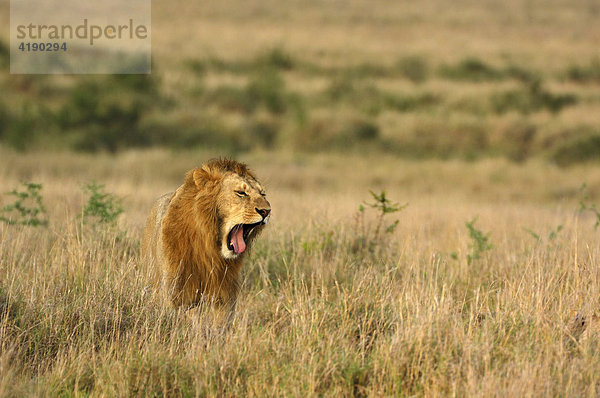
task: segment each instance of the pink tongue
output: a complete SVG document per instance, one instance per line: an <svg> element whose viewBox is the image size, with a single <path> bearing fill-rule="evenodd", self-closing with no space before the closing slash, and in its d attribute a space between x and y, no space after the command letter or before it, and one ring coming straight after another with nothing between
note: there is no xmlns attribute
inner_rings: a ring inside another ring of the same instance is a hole
<svg viewBox="0 0 600 398"><path fill-rule="evenodd" d="M231 235L231 243L234 248L234 252L237 254L244 252L246 245L243 236L243 228L244 227L240 226L235 228L235 229Z"/></svg>

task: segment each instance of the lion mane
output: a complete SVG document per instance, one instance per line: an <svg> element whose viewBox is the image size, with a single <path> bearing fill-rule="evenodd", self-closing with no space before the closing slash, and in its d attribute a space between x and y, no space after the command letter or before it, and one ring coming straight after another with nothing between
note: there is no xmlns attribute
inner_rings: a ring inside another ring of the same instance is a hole
<svg viewBox="0 0 600 398"><path fill-rule="evenodd" d="M142 245L142 259L150 267L155 285L174 306L194 307L207 299L221 303L234 304L239 286L239 275L243 260L254 239L269 220L271 208L261 184L245 164L227 159L214 159L188 172L183 183L176 191L161 196L155 203L147 220Z"/></svg>

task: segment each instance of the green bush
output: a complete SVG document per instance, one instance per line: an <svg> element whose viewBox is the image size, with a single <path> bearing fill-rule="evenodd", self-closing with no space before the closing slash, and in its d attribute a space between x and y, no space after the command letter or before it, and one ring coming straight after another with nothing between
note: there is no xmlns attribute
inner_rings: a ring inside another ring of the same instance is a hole
<svg viewBox="0 0 600 398"><path fill-rule="evenodd" d="M284 113L287 109L287 104L285 88L285 83L283 79L276 70L270 69L265 69L256 75L253 80L250 81L246 89L249 97L251 101L264 105L266 109L273 113L278 114Z"/></svg>
<svg viewBox="0 0 600 398"><path fill-rule="evenodd" d="M143 126L144 132L153 145L170 147L176 149L185 149L199 147L218 149L225 152L230 153L248 149L248 143L242 138L243 132L239 130L228 128L222 124L219 120L205 115L199 115L192 123L187 120L167 120L163 118L158 118Z"/></svg>
<svg viewBox="0 0 600 398"><path fill-rule="evenodd" d="M477 220L477 216L474 219L465 223L468 230L471 241L469 245L470 253L467 254L467 261L468 265L472 264L474 260L477 260L481 258L481 254L493 248L493 245L489 241L489 233L487 234L476 228L474 225Z"/></svg>
<svg viewBox="0 0 600 398"><path fill-rule="evenodd" d="M510 65L503 70L506 76L510 77L523 82L533 82L541 79L538 73L534 72L518 66Z"/></svg>
<svg viewBox="0 0 600 398"><path fill-rule="evenodd" d="M348 121L341 131L341 137L344 141L358 144L362 144L366 142L371 142L379 139L380 135L379 127L376 123L362 119L355 119Z"/></svg>
<svg viewBox="0 0 600 398"><path fill-rule="evenodd" d="M402 112L407 112L429 107L437 104L440 100L436 95L429 93L423 93L421 94L410 95L392 94L383 94L383 100L386 108L394 109L394 110Z"/></svg>
<svg viewBox="0 0 600 398"><path fill-rule="evenodd" d="M424 123L416 125L411 133L401 138L393 139L384 147L391 151L410 158L448 158L457 157L472 160L487 153L489 149L489 138L486 124L478 122L469 122L451 123L447 121L437 121L439 122Z"/></svg>
<svg viewBox="0 0 600 398"><path fill-rule="evenodd" d="M333 102L338 102L353 97L357 94L357 90L354 79L347 74L342 74L344 75L334 77L325 91L325 95L327 99Z"/></svg>
<svg viewBox="0 0 600 398"><path fill-rule="evenodd" d="M576 163L590 161L596 161L600 160L600 131L594 131L584 135L580 135L566 141L554 149L551 155L551 159L561 166L567 166Z"/></svg>
<svg viewBox="0 0 600 398"><path fill-rule="evenodd" d="M42 113L39 108L27 103L22 106L20 112L11 115L6 109L4 111L0 110L0 121L3 125L0 129L0 137L5 144L19 151L24 151L31 147L34 142L38 129L43 125L42 120L43 120Z"/></svg>
<svg viewBox="0 0 600 398"><path fill-rule="evenodd" d="M41 194L42 185L29 182L22 182L25 190L21 191L14 189L7 194L15 197L15 201L11 204L5 206L0 209L0 221L13 225L17 224L31 226L48 226L48 220L45 216L46 212Z"/></svg>
<svg viewBox="0 0 600 398"><path fill-rule="evenodd" d="M236 112L246 114L250 114L254 112L258 105L257 101L253 98L252 98L247 89L240 87L225 85L216 88L208 93L205 98L207 105L214 105L225 111Z"/></svg>
<svg viewBox="0 0 600 398"><path fill-rule="evenodd" d="M567 79L580 83L595 82L600 82L600 58L595 58L590 61L588 65L573 65L569 67L565 73Z"/></svg>
<svg viewBox="0 0 600 398"><path fill-rule="evenodd" d="M11 120L11 116L8 109L4 103L0 101L0 141L2 141L4 132L7 128Z"/></svg>
<svg viewBox="0 0 600 398"><path fill-rule="evenodd" d="M440 68L439 72L442 77L453 80L481 81L492 80L497 80L505 77L505 74L500 70L488 65L479 59L473 58L467 58L454 65L445 65Z"/></svg>
<svg viewBox="0 0 600 398"><path fill-rule="evenodd" d="M360 64L349 66L343 73L348 76L354 79L377 78L386 77L390 75L390 70L384 66L374 63L360 63Z"/></svg>
<svg viewBox="0 0 600 398"><path fill-rule="evenodd" d="M402 75L408 79L415 83L420 83L424 82L427 78L429 74L428 64L424 58L417 56L410 56L400 60L398 63L398 68Z"/></svg>
<svg viewBox="0 0 600 398"><path fill-rule="evenodd" d="M85 221L93 220L102 224L114 224L117 218L123 211L121 204L121 200L112 194L104 192L104 185L93 181L86 185L85 188L89 195L87 202L83 209L82 214Z"/></svg>
<svg viewBox="0 0 600 398"><path fill-rule="evenodd" d="M81 150L92 151L104 150L114 152L125 147L150 145L151 143L141 127L141 121L143 117L156 103L159 98L152 79L145 75L117 75L99 79L88 79L81 81L75 86L66 102L57 114L56 120L65 135L75 135L74 147Z"/></svg>
<svg viewBox="0 0 600 398"><path fill-rule="evenodd" d="M7 68L10 62L10 51L8 46L4 42L0 40L0 68Z"/></svg>
<svg viewBox="0 0 600 398"><path fill-rule="evenodd" d="M264 67L277 69L282 70L289 70L293 69L297 62L294 59L290 54L280 47L274 47L266 52L265 54L259 56L255 62L256 64Z"/></svg>
<svg viewBox="0 0 600 398"><path fill-rule="evenodd" d="M384 92L372 83L357 81L346 75L334 78L324 93L324 99L329 102L338 103L345 103L353 107L358 109L367 115L374 116L387 109L390 109L402 112L406 112L429 107L438 103L440 99L435 95L430 93L410 94Z"/></svg>
<svg viewBox="0 0 600 398"><path fill-rule="evenodd" d="M578 103L577 96L570 94L554 94L544 89L540 81L535 81L526 83L525 87L500 93L494 94L491 99L492 107L496 113L501 114L514 110L526 114L542 110L547 110L553 113L558 113L564 108Z"/></svg>
<svg viewBox="0 0 600 398"><path fill-rule="evenodd" d="M353 252L357 252L368 251L376 254L386 245L388 240L383 238L383 234L393 234L399 223L398 219L388 223L386 216L399 212L407 207L408 203L401 205L388 199L385 189L378 194L370 190L373 202L363 202L359 207L356 219L356 227L357 235L352 243L351 248ZM365 212L366 208L373 208L377 214L375 222L368 222L365 218Z"/></svg>
<svg viewBox="0 0 600 398"><path fill-rule="evenodd" d="M345 150L353 148L359 148L364 149L367 144L380 144L380 131L378 125L374 122L367 119L355 118L344 120L339 120L331 118L324 118L310 121L306 127L302 129L296 134L295 141L295 147L300 150L316 151L337 150Z"/></svg>
<svg viewBox="0 0 600 398"><path fill-rule="evenodd" d="M268 119L264 119L253 120L245 127L244 132L249 145L254 148L267 149L272 149L276 146L279 130L279 124L274 120Z"/></svg>
<svg viewBox="0 0 600 398"><path fill-rule="evenodd" d="M192 72L193 72L198 76L205 76L209 68L209 63L202 59L192 59L186 61L186 64Z"/></svg>
<svg viewBox="0 0 600 398"><path fill-rule="evenodd" d="M207 93L204 100L207 105L215 105L223 110L248 114L252 114L262 106L268 111L274 114L283 114L288 110L290 99L290 94L286 92L284 80L274 68L263 69L254 75L245 87L227 86L221 86Z"/></svg>

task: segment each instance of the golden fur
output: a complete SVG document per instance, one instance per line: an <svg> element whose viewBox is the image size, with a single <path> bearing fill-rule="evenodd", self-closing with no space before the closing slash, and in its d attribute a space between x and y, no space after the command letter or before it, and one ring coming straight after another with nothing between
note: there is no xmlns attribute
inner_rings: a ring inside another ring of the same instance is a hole
<svg viewBox="0 0 600 398"><path fill-rule="evenodd" d="M155 283L175 306L193 307L206 298L221 303L234 304L238 286L239 273L246 250L269 219L270 205L256 176L244 164L225 159L214 159L187 173L184 183L174 192L162 196L156 201L147 220L142 245L142 259L151 267ZM244 237L236 240L232 236L241 237L240 227Z"/></svg>

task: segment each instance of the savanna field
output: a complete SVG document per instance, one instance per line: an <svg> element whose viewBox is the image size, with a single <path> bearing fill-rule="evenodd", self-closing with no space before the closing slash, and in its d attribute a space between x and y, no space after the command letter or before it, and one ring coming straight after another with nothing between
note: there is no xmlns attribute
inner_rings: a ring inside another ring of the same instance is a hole
<svg viewBox="0 0 600 398"><path fill-rule="evenodd" d="M153 74L146 76L8 75L8 38L0 37L0 336L0 396L597 396L600 392L600 58L598 50L600 7L593 1L497 1L349 2L184 2L153 2ZM149 271L138 255L143 226L154 199L182 184L185 172L218 155L246 162L264 183L274 213L246 259L235 316L227 329L217 322L219 309L207 307L192 317L151 300ZM8 25L8 1L2 0L0 22Z"/></svg>

